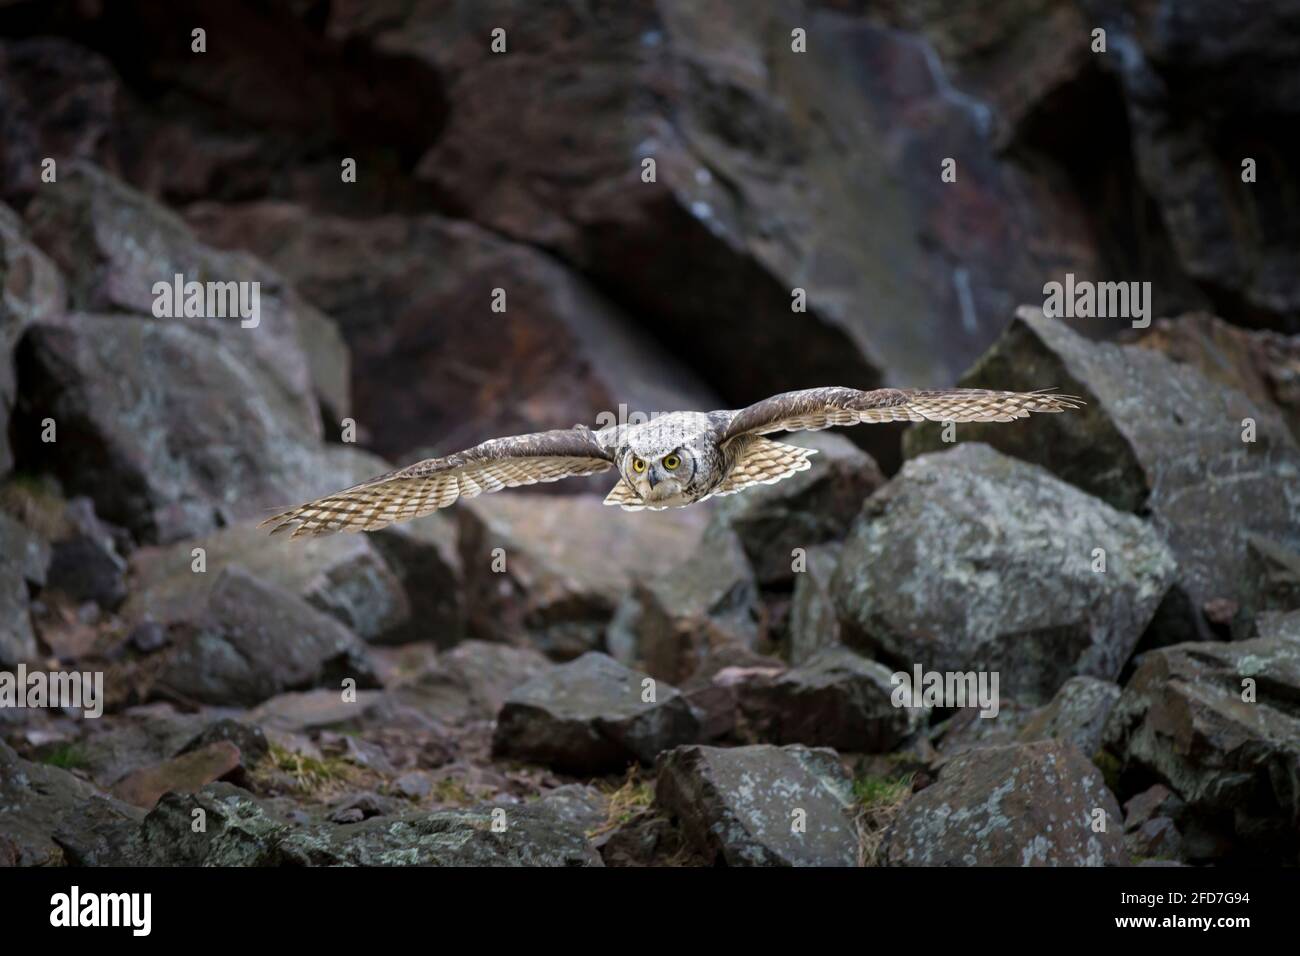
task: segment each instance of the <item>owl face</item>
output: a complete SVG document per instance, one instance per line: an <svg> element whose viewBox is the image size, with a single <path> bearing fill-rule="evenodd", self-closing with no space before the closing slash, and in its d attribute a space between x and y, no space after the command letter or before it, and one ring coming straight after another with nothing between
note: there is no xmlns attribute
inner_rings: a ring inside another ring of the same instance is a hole
<svg viewBox="0 0 1300 956"><path fill-rule="evenodd" d="M686 446L665 451L628 449L621 463L620 470L627 483L647 502L672 502L682 496L696 471L696 458L693 450Z"/></svg>

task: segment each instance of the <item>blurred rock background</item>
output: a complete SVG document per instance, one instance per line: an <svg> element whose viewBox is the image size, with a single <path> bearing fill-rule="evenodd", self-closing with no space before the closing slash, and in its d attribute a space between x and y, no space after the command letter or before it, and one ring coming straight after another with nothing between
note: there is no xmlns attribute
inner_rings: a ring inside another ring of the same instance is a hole
<svg viewBox="0 0 1300 956"><path fill-rule="evenodd" d="M56 711L0 710L0 862L961 864L1296 863L1300 850L1300 187L1300 4L1154 0L513 2L0 0L0 667L104 670L109 714L94 722ZM871 427L794 438L821 451L813 470L778 485L680 512L626 514L601 507L606 478L489 496L379 534L284 543L251 528L268 510L501 434L596 422L597 413L739 406L787 388L947 384L1061 389L1088 400L1085 412L985 428ZM890 674L924 670L999 670L1000 715L892 707ZM1152 283L1154 323L1043 317L1044 283L1077 279ZM154 282L260 281L262 322L153 317ZM185 838L195 805L220 823L201 846ZM502 835L482 825L501 806L518 822ZM807 812L807 832L790 833L791 799ZM235 821L256 839L222 840Z"/></svg>

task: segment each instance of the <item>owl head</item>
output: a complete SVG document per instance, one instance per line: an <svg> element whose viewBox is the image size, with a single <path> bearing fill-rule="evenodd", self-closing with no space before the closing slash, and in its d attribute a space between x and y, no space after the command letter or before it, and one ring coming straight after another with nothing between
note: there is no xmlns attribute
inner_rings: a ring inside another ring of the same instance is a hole
<svg viewBox="0 0 1300 956"><path fill-rule="evenodd" d="M673 415L647 424L631 433L618 461L619 469L626 483L646 502L672 503L685 493L699 473L704 461L700 444L703 439L698 428L688 428Z"/></svg>

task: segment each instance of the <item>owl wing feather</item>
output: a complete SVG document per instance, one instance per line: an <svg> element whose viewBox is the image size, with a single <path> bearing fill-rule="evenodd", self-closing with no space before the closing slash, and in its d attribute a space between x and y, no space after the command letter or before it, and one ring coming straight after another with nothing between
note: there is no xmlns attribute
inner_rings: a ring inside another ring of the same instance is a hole
<svg viewBox="0 0 1300 956"><path fill-rule="evenodd" d="M613 467L611 451L590 430L580 426L573 429L557 430L491 440L447 457L427 459L275 515L262 522L261 527L270 526L272 534L292 529L292 537L347 531L378 530L393 523L419 517L448 506L459 499L512 487L600 473Z"/></svg>
<svg viewBox="0 0 1300 956"><path fill-rule="evenodd" d="M737 451L735 462L720 485L712 492L712 496L724 496L733 494L757 484L774 484L811 467L810 457L817 454L816 450L790 445L753 435L746 435L739 438L733 445L744 443Z"/></svg>
<svg viewBox="0 0 1300 956"><path fill-rule="evenodd" d="M1082 399L1045 390L1025 393L965 388L939 389L901 389L889 388L865 391L841 387L825 387L779 394L734 412L722 413L719 441L724 443L742 435L804 430L819 430L839 425L899 421L1005 422L1027 417L1033 412L1053 413L1080 407L1084 403Z"/></svg>

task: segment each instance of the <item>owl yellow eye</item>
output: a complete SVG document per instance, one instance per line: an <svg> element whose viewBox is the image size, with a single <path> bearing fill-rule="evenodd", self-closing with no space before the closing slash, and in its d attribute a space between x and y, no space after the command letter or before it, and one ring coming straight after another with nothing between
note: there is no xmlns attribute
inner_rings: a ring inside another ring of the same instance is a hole
<svg viewBox="0 0 1300 956"><path fill-rule="evenodd" d="M662 463L665 469L671 471L675 470L681 465L681 458L675 454L670 454L663 459Z"/></svg>
<svg viewBox="0 0 1300 956"><path fill-rule="evenodd" d="M632 466L635 473L640 474L645 472L647 468L647 463L643 460L639 458L634 458L632 462Z"/></svg>

